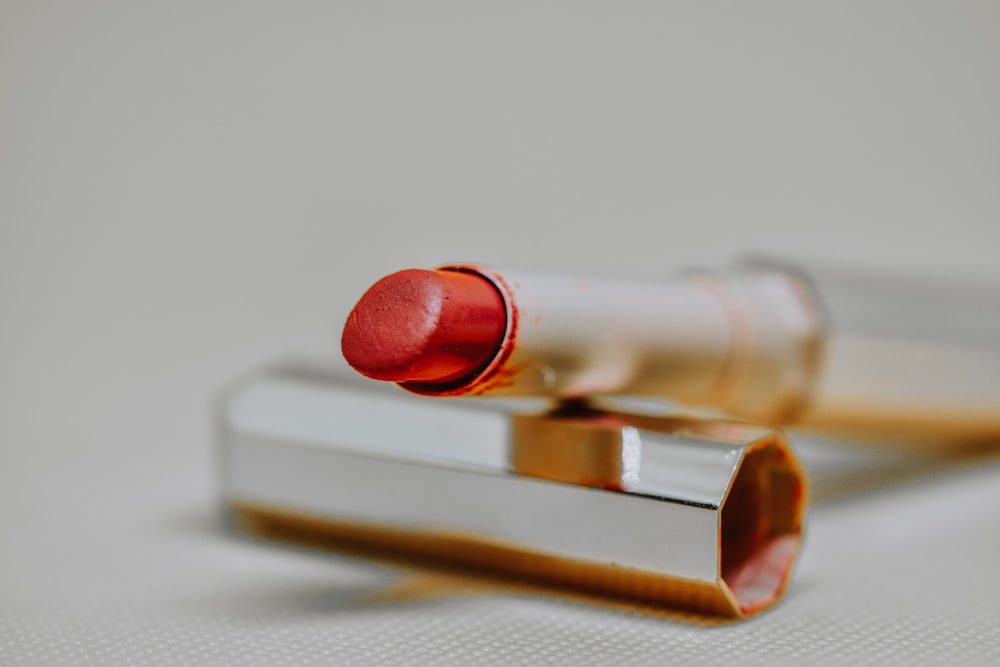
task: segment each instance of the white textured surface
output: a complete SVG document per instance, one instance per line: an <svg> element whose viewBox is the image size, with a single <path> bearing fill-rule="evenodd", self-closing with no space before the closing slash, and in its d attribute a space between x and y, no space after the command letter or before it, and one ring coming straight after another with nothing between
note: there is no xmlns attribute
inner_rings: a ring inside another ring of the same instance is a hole
<svg viewBox="0 0 1000 667"><path fill-rule="evenodd" d="M789 594L779 607L744 624L705 628L536 597L487 595L381 605L363 597L388 583L384 572L347 559L249 542L226 534L212 519L203 497L183 498L192 474L174 470L162 476L160 493L147 487L152 471L117 486L117 493L142 500L89 516L83 510L100 510L97 501L62 508L72 523L58 521L28 529L26 518L41 519L58 512L54 501L21 513L25 518L4 525L15 530L24 551L12 554L5 543L4 602L0 618L4 664L222 663L257 664L663 664L774 663L801 664L994 664L1000 657L1000 584L994 570L1000 543L1000 466L995 465L820 506L812 513L808 545ZM66 475L48 481L62 486L64 503L75 495L89 497L86 481Z"/></svg>
<svg viewBox="0 0 1000 667"><path fill-rule="evenodd" d="M330 664L997 663L1000 613L1000 468L987 463L853 496L847 491L916 472L905 460L899 476L883 468L830 482L812 516L809 542L792 590L778 609L744 625L706 629L537 598L487 596L390 606L361 605L359 596L385 583L384 574L352 561L251 543L227 534L215 519L209 403L224 380L291 349L330 351L351 302L371 281L390 270L457 260L651 274L752 249L998 275L995 256L1000 243L1000 6L990 2L781 3L442 3L6 2L0 7L0 662L7 664Z"/></svg>

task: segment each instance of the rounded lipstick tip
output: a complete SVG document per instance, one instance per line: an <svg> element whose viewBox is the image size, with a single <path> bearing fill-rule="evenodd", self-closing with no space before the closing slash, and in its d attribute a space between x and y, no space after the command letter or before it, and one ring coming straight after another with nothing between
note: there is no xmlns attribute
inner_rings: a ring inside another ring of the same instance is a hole
<svg viewBox="0 0 1000 667"><path fill-rule="evenodd" d="M473 376L493 359L502 345L506 327L506 310L502 297L490 281L476 274L462 271L408 269L390 275L378 281L364 294L349 315L341 339L342 352L350 365L365 376L383 381L442 383L456 382Z"/></svg>

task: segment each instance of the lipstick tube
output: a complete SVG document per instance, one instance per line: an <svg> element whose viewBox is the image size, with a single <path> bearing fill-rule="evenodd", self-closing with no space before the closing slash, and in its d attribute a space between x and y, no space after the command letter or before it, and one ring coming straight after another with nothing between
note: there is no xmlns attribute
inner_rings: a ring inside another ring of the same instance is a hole
<svg viewBox="0 0 1000 667"><path fill-rule="evenodd" d="M806 499L805 473L779 431L728 421L630 415L576 404L548 412L509 414L508 406L487 401L430 400L391 391L373 382L284 368L249 379L227 394L220 411L224 498L240 525L255 534L277 525L328 538L336 545L374 555L385 553L542 583L554 590L582 591L601 599L624 599L721 618L742 619L773 605L785 591L802 533Z"/></svg>
<svg viewBox="0 0 1000 667"><path fill-rule="evenodd" d="M1000 292L979 286L830 272L809 275L787 264L756 262L727 273L693 273L673 281L643 282L597 279L519 270L498 270L476 265L448 265L439 269L481 276L496 288L506 308L506 331L494 357L474 375L450 382L403 381L399 384L415 393L439 396L483 396L546 395L564 397L610 394L659 397L764 423L796 426L843 435L911 444L983 444L1000 438Z"/></svg>

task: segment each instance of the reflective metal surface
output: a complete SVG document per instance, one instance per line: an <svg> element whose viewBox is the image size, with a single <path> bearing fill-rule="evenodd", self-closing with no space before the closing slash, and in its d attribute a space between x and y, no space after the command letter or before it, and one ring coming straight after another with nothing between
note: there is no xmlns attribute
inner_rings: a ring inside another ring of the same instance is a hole
<svg viewBox="0 0 1000 667"><path fill-rule="evenodd" d="M509 406L473 401L417 397L377 383L285 371L261 375L237 387L222 405L223 488L227 502L243 511L298 521L373 547L413 553L617 595L632 596L711 614L741 618L773 604L784 590L801 532L806 484L802 470L779 433L738 423L640 416L576 405L554 412L510 415Z"/></svg>

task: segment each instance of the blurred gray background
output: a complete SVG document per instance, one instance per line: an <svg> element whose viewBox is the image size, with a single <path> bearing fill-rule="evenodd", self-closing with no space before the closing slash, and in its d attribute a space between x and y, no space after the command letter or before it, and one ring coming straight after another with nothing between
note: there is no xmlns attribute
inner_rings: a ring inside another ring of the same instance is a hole
<svg viewBox="0 0 1000 667"><path fill-rule="evenodd" d="M839 627L844 639L870 627L874 612L858 613L821 560L805 561L798 595L767 617L767 642L750 626L702 635L682 625L504 600L355 614L306 602L371 574L351 563L273 551L224 536L215 524L210 400L228 380L260 363L297 351L335 356L346 312L369 283L394 270L455 260L653 276L691 265L718 265L746 251L1000 280L1000 2L280 2L0 2L0 598L0 663L287 662L568 662L587 636L586 655L603 665L682 655L689 663L741 655L745 660L954 658L962 645L981 661L999 654L996 624L970 627L962 597L954 599L952 632L927 643L938 620L857 644L824 639L823 614L858 620ZM923 551L931 568L898 573L890 597L916 578L975 566ZM996 552L997 514L987 530L971 525L963 553ZM829 514L817 509L815 542L842 545ZM985 598L975 617L996 620L1000 605ZM968 589L1000 593L996 582L980 580ZM384 621L413 632L386 639ZM926 609L918 597L887 607ZM942 592L969 584L945 579Z"/></svg>

